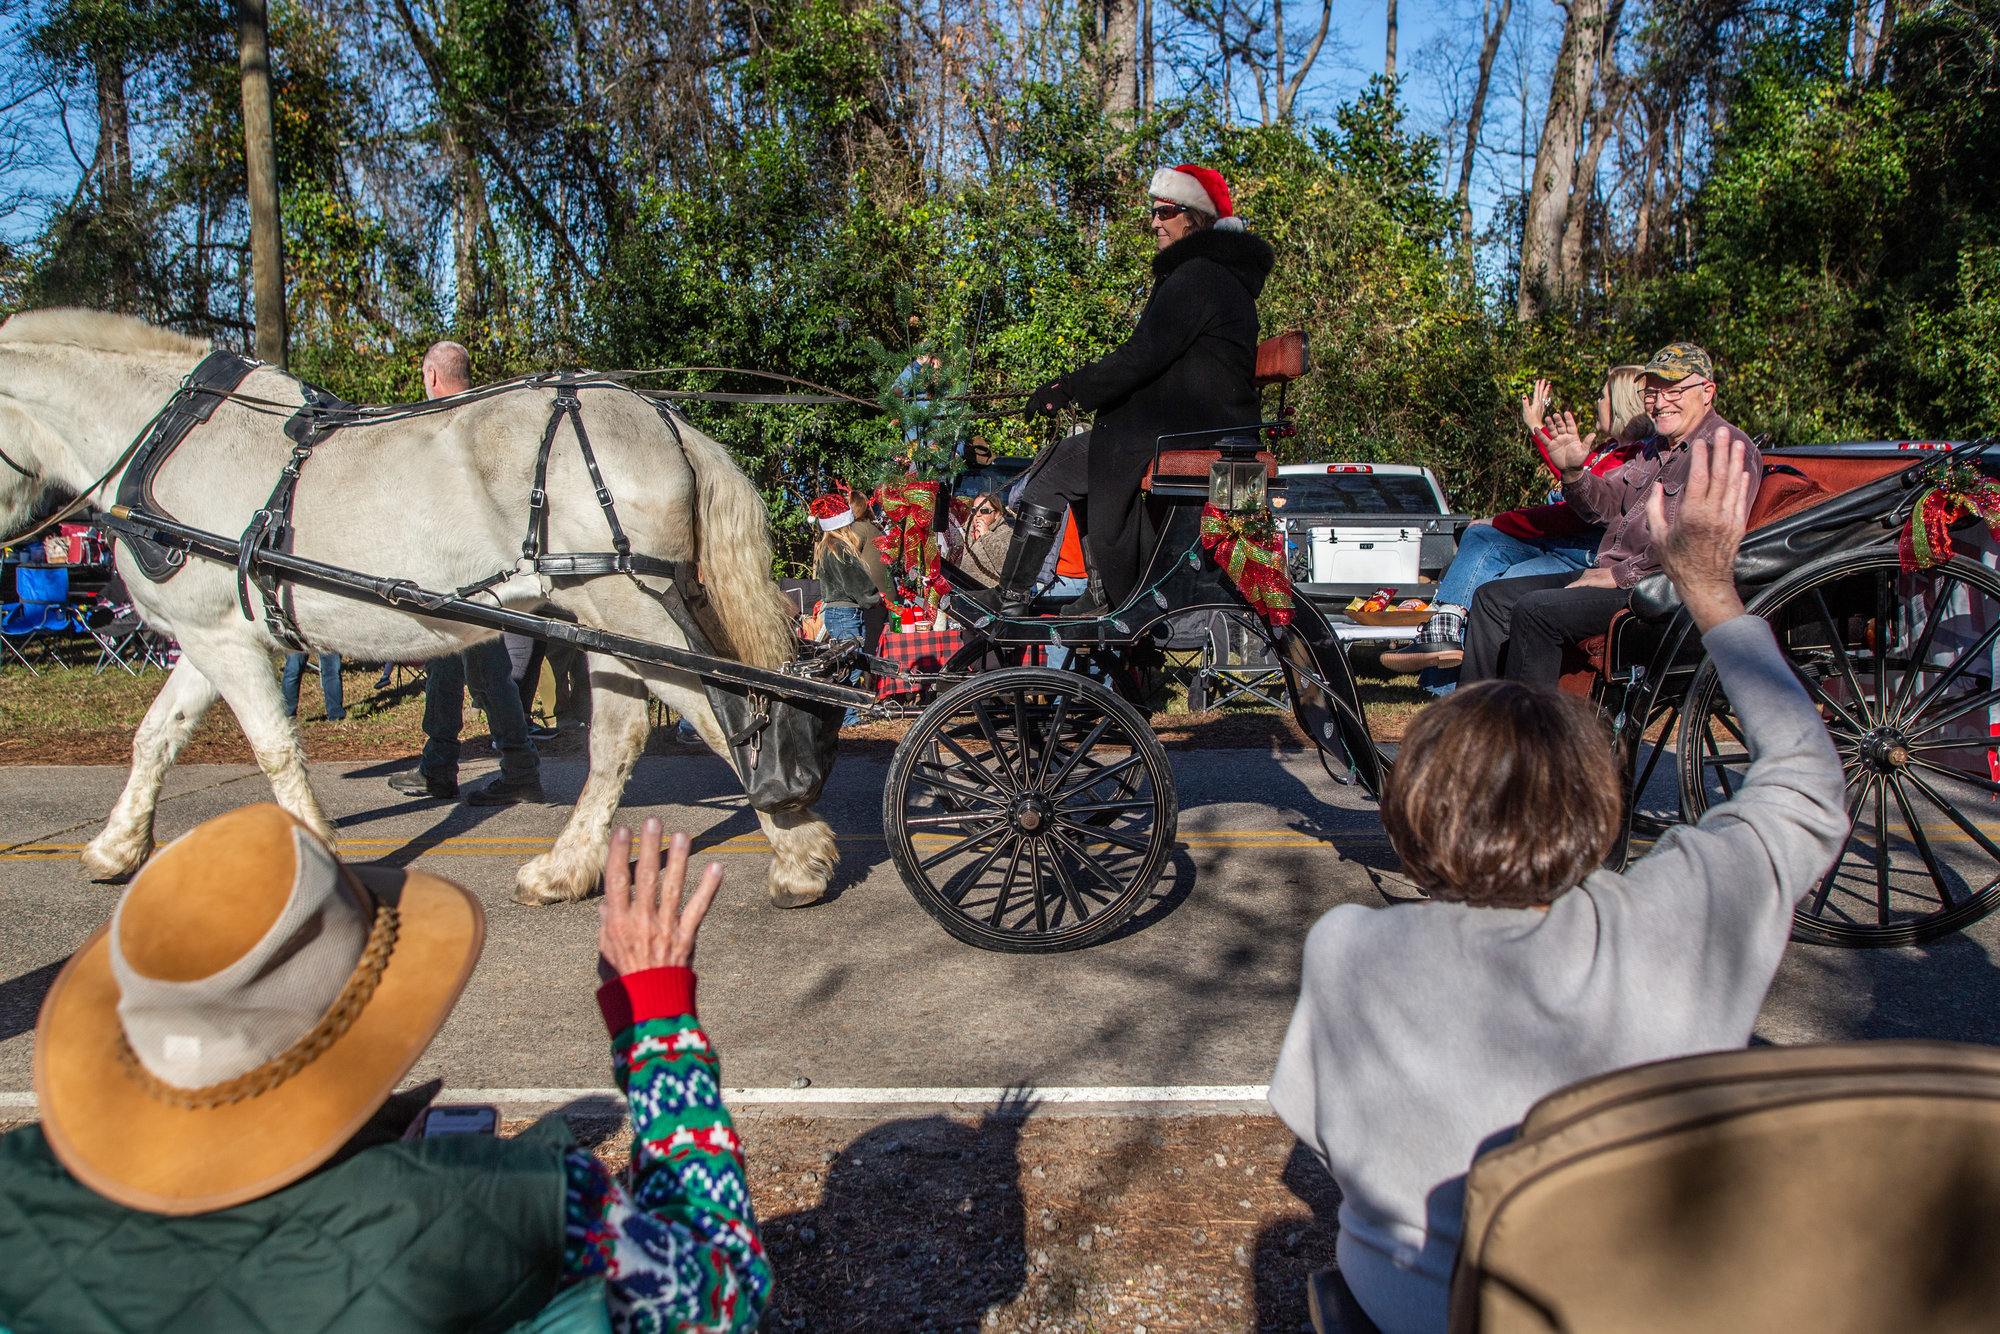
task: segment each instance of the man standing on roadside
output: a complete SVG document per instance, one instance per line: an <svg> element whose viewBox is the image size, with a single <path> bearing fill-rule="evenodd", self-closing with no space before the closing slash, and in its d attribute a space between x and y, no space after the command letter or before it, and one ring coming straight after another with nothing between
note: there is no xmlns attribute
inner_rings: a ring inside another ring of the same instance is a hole
<svg viewBox="0 0 2000 1334"><path fill-rule="evenodd" d="M519 692L511 677L511 660L503 641L496 636L455 654L434 658L426 664L424 730L426 742L416 771L393 775L387 782L394 791L443 799L458 797L457 774L465 692L468 685L501 755L501 776L464 797L469 806L496 806L545 801L539 774L539 758L530 736ZM470 390L469 352L461 344L447 341L434 344L425 354L421 370L427 399L438 399Z"/></svg>

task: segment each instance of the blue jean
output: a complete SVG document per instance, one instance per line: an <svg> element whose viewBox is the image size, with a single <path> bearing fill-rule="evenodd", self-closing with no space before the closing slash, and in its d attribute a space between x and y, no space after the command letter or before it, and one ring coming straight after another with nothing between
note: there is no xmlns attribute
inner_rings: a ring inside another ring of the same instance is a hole
<svg viewBox="0 0 2000 1334"><path fill-rule="evenodd" d="M511 659L503 642L496 637L454 654L432 659L427 663L423 728L426 740L418 768L425 777L456 783L465 692L469 685L475 704L483 711L500 752L502 780L511 781L539 777L539 757L527 734L526 716L511 671Z"/></svg>
<svg viewBox="0 0 2000 1334"><path fill-rule="evenodd" d="M866 643L865 613L860 607L849 605L828 605L823 608L823 620L828 642L849 639ZM844 718L844 726L858 725L862 720L859 710L850 708ZM865 680L860 671L848 673L845 683L859 685Z"/></svg>
<svg viewBox="0 0 2000 1334"><path fill-rule="evenodd" d="M1575 537L1531 539L1514 538L1489 525L1477 525L1464 530L1455 556L1434 594L1434 601L1469 609L1475 591L1485 583L1503 577L1517 577L1591 568L1595 561L1600 532L1594 529Z"/></svg>
<svg viewBox="0 0 2000 1334"><path fill-rule="evenodd" d="M340 655L333 653L319 654L319 672L326 716L329 721L342 721L345 717ZM288 716L296 716L302 677L308 655L302 651L287 654L282 673L282 693Z"/></svg>
<svg viewBox="0 0 2000 1334"><path fill-rule="evenodd" d="M1064 597L1080 597L1087 590L1088 584L1087 578L1058 576L1043 590L1041 596L1053 598ZM1047 666L1057 670L1066 670L1073 656L1072 650L1062 645L1050 646L1047 655Z"/></svg>

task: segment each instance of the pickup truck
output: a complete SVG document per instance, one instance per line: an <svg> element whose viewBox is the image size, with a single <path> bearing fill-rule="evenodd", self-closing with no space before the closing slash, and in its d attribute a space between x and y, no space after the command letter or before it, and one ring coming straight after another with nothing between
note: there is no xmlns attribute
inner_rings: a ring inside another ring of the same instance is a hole
<svg viewBox="0 0 2000 1334"><path fill-rule="evenodd" d="M1343 638L1408 639L1410 632L1348 625L1338 614L1353 597L1393 588L1399 598L1426 597L1456 554L1458 537L1475 516L1454 513L1433 472L1423 467L1397 464L1334 462L1280 465L1283 490L1272 490L1273 515L1285 537L1289 569L1295 590L1332 615Z"/></svg>

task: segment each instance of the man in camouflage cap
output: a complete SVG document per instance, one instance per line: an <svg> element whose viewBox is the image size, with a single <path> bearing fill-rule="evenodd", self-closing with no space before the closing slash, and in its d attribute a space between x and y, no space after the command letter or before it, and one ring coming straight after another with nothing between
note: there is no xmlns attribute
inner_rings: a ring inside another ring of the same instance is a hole
<svg viewBox="0 0 2000 1334"><path fill-rule="evenodd" d="M1461 684L1500 677L1553 688L1559 682L1563 646L1604 632L1619 609L1629 606L1631 587L1660 568L1647 513L1647 500L1656 488L1664 491L1664 522L1673 524L1691 464L1690 443L1706 439L1722 450L1740 445L1739 466L1747 470L1752 504L1762 473L1761 453L1743 432L1712 410L1716 392L1713 361L1704 349L1690 342L1673 342L1658 350L1645 366L1644 402L1655 432L1629 461L1598 475L1585 468L1596 438L1580 434L1574 416L1566 411L1553 419L1548 459L1561 470L1565 499L1587 520L1605 525L1594 567L1574 578L1568 573L1493 581L1480 587L1469 610Z"/></svg>

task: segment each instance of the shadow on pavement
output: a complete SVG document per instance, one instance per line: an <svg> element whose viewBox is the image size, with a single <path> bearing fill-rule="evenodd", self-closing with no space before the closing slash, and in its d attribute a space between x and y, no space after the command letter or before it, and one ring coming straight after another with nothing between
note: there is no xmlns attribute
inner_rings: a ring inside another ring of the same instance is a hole
<svg viewBox="0 0 2000 1334"><path fill-rule="evenodd" d="M818 1206L763 1218L760 1225L776 1271L776 1293L765 1328L782 1331L976 1331L988 1309L1016 1298L1026 1281L1025 1219L1019 1185L1019 1137L1027 1108L1013 1103L968 1125L940 1116L898 1120L875 1127L851 1141L825 1169L826 1184Z"/></svg>
<svg viewBox="0 0 2000 1334"><path fill-rule="evenodd" d="M41 1003L68 958L64 958L44 965L31 971L0 983L0 1043L34 1029Z"/></svg>

